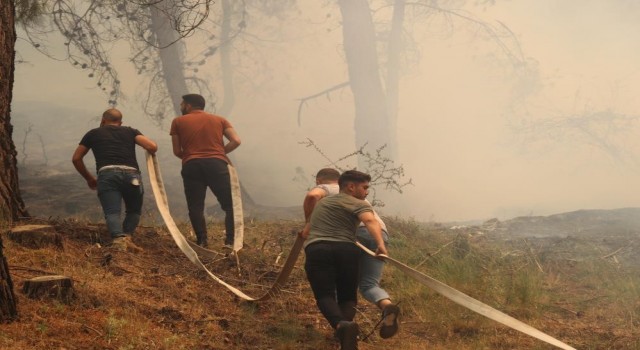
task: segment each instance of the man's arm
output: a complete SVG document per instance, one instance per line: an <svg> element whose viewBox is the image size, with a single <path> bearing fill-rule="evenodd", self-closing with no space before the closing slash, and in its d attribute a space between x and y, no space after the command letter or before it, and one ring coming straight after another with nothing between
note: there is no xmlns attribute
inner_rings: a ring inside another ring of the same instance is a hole
<svg viewBox="0 0 640 350"><path fill-rule="evenodd" d="M173 154L177 157L181 159L182 159L182 149L180 143L179 136L174 134L175 135L171 135L172 137L172 142Z"/></svg>
<svg viewBox="0 0 640 350"><path fill-rule="evenodd" d="M381 227L379 223L376 219L374 213L371 211L366 211L358 214L358 218L363 222L366 227L368 232L375 240L377 245L376 254L379 255L383 254L388 255L383 239Z"/></svg>
<svg viewBox="0 0 640 350"><path fill-rule="evenodd" d="M135 143L142 147L150 153L154 155L158 148L157 143L155 142L149 138L143 135L137 135L135 138Z"/></svg>
<svg viewBox="0 0 640 350"><path fill-rule="evenodd" d="M72 157L72 161L76 169L83 177L86 181L88 185L92 190L96 190L97 186L97 181L95 177L88 171L85 165L83 160L84 156L88 153L89 149L85 146L79 145L75 151Z"/></svg>
<svg viewBox="0 0 640 350"><path fill-rule="evenodd" d="M306 195L303 203L303 207L305 218L305 222L309 222L310 217L313 210L318 201L326 196L326 191L320 188L314 188L309 191Z"/></svg>
<svg viewBox="0 0 640 350"><path fill-rule="evenodd" d="M228 140L229 142L224 145L225 153L227 154L231 152L241 145L241 141L239 136L237 133L234 128L231 127L229 128L224 129L224 135Z"/></svg>

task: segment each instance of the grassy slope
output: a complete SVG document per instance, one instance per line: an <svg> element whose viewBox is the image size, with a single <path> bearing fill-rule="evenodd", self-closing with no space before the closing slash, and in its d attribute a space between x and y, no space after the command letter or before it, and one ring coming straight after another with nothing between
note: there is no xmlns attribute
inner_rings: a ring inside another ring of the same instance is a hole
<svg viewBox="0 0 640 350"><path fill-rule="evenodd" d="M53 247L34 250L25 248L4 237L5 251L16 288L20 318L13 323L0 325L0 349L336 349L332 333L316 308L302 269L303 256L283 292L277 299L261 303L243 302L193 266L180 252L162 228L142 227L134 241L145 250L140 253L114 252L99 244L108 240L103 226L69 220L53 222L65 239L63 251ZM640 314L640 274L637 265L637 237L620 235L608 238L603 235L527 240L490 232L474 227L452 230L436 225L424 225L405 220L387 219L393 238L390 251L394 257L579 349L640 349L638 318ZM553 347L467 311L390 268L385 273L384 285L403 309L400 334L389 340L380 340L375 333L359 349L549 349ZM212 270L251 295L259 295L273 280L294 239L293 231L301 226L300 221L260 222L247 222L245 249L240 254L240 270L228 259L205 261ZM69 305L52 300L30 300L20 290L23 280L44 274L63 274L74 278L77 296ZM378 311L363 300L356 319L367 334L377 321ZM222 238L221 226L212 226L210 232L214 242ZM604 257L622 247L616 255Z"/></svg>

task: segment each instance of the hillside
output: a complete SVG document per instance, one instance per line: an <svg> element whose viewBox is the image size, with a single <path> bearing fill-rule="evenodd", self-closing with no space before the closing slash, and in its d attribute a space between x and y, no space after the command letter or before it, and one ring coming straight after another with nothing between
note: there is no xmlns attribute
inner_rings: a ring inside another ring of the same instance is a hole
<svg viewBox="0 0 640 350"><path fill-rule="evenodd" d="M604 210L582 210L545 216L528 216L518 217L505 221L501 222L494 220L486 224L495 224L495 230L502 233L523 236L542 237L580 235L592 235L605 232L608 234L629 234L640 233L640 208L620 208L622 209Z"/></svg>
<svg viewBox="0 0 640 350"><path fill-rule="evenodd" d="M177 248L163 228L147 226L138 230L135 241L144 251L137 253L112 251L106 244L108 240L104 225L68 220L29 220L28 223L50 222L63 237L63 249L50 246L37 249L27 248L3 236L5 252L16 289L20 319L1 326L0 349L336 349L332 333L316 308L302 268L303 256L282 293L273 300L257 303L241 301L192 265ZM627 262L638 259L637 234L608 234L604 231L593 235L540 238L524 238L493 231L487 225L451 229L441 225L386 218L394 239L389 247L392 256L579 349L639 349L638 322L640 314L640 270ZM384 285L403 309L400 334L389 340L382 340L375 333L359 344L361 349L551 349L548 345L477 315L436 294L397 271L387 268ZM251 295L259 295L274 279L293 241L301 222L280 220L276 222L247 220L246 247L241 251L239 267L232 259L220 258L205 262L210 269ZM63 274L73 278L77 295L67 304L52 299L32 300L19 290L26 279L47 274ZM378 321L378 311L362 300L356 317L366 336ZM209 232L211 236L219 237L222 227L213 224Z"/></svg>

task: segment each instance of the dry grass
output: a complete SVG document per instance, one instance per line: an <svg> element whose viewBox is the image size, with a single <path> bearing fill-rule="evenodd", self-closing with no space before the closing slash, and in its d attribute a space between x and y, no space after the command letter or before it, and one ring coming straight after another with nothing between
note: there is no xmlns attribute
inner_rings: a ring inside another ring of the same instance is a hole
<svg viewBox="0 0 640 350"><path fill-rule="evenodd" d="M104 247L108 240L104 226L70 220L52 222L64 237L64 248L27 249L4 237L5 252L16 289L20 319L0 326L0 349L336 349L332 332L317 310L302 269L303 256L282 294L276 299L261 303L243 302L193 266L161 228L141 227L133 240L145 250L139 253L116 252ZM478 234L478 227L453 231L437 225L425 225L408 220L388 219L393 239L390 250L396 258L579 349L640 349L640 272L638 254L627 248L621 254L602 258L620 247L632 247L637 237L575 237L528 240L514 239L491 233ZM391 268L385 272L384 285L403 309L400 334L389 340L380 340L376 334L360 345L361 349L551 349L548 345L488 320L452 303ZM246 224L246 245L240 256L240 269L229 259L205 261L210 269L250 295L260 295L273 281L295 238L293 233L302 223L293 221L267 222L251 221ZM24 280L46 274L62 274L73 277L77 296L68 305L51 299L35 300L26 298L20 290ZM378 320L378 310L362 301L356 318L367 334ZM211 242L222 242L222 227L215 223L210 230Z"/></svg>

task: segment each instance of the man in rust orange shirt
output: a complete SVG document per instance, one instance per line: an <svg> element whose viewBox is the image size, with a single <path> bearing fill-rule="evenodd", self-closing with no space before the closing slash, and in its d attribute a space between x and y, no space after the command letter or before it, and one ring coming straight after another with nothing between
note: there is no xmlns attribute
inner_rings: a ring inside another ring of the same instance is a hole
<svg viewBox="0 0 640 350"><path fill-rule="evenodd" d="M225 213L225 224L226 236L224 242L225 246L233 246L234 240L234 220L229 170L227 166L230 162L227 155L240 145L241 140L229 121L222 117L204 112L205 100L201 95L195 94L182 95L181 110L183 115L176 118L172 121L170 132L174 155L182 160L182 168L181 172L190 220L200 246L208 247L206 222L204 216L204 207L207 187L212 191ZM225 145L224 137L229 141Z"/></svg>

